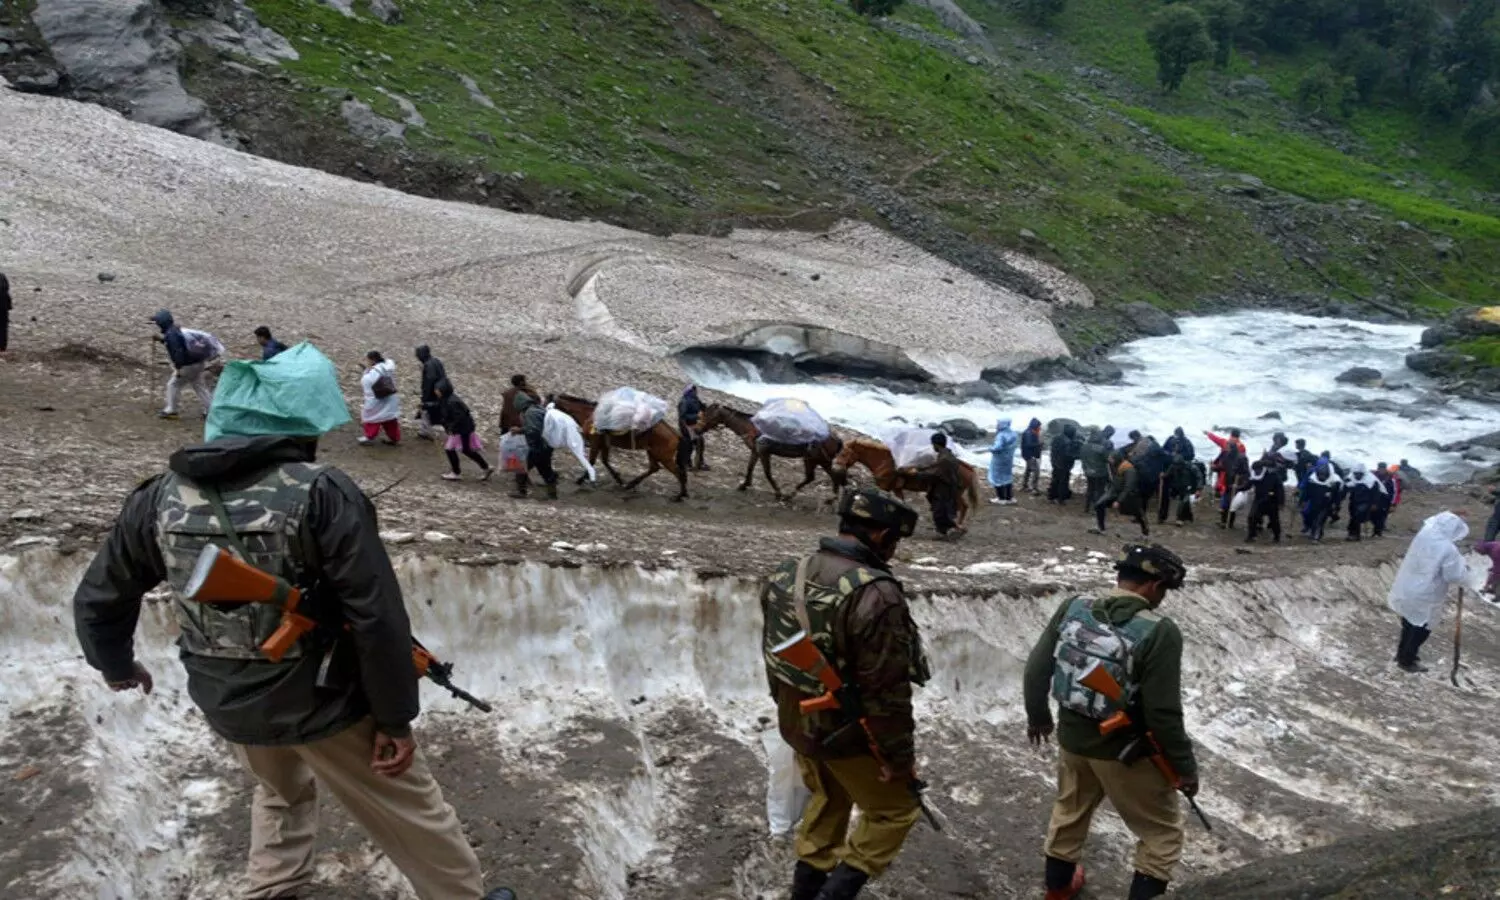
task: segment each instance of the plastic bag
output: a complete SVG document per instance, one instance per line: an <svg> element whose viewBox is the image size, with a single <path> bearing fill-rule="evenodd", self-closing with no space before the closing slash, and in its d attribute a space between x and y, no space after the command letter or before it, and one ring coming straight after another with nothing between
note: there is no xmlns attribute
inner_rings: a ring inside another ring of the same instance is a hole
<svg viewBox="0 0 1500 900"><path fill-rule="evenodd" d="M929 466L935 464L937 457L931 441L936 431L931 429L907 429L896 434L888 443L896 468L908 468Z"/></svg>
<svg viewBox="0 0 1500 900"><path fill-rule="evenodd" d="M302 342L266 361L233 360L227 364L219 380L204 428L204 441L213 441L228 435L252 436L267 435L319 436L351 420L332 362L311 344Z"/></svg>
<svg viewBox="0 0 1500 900"><path fill-rule="evenodd" d="M182 328L181 330L189 353L196 362L206 362L223 356L225 349L222 343L212 334L201 330Z"/></svg>
<svg viewBox="0 0 1500 900"><path fill-rule="evenodd" d="M507 433L501 437L499 442L500 466L502 471L509 472L523 473L527 471L528 451L528 445L525 436L521 434Z"/></svg>
<svg viewBox="0 0 1500 900"><path fill-rule="evenodd" d="M649 430L666 417L669 407L666 400L625 386L606 393L599 398L592 421L597 430L605 432L626 432L638 434Z"/></svg>
<svg viewBox="0 0 1500 900"><path fill-rule="evenodd" d="M780 398L767 401L751 420L761 435L771 441L784 444L810 444L820 442L828 438L831 432L827 422L804 401L791 398Z"/></svg>
<svg viewBox="0 0 1500 900"><path fill-rule="evenodd" d="M762 733L763 745L767 755L768 781L766 803L769 832L773 837L788 833L796 826L811 795L803 782L796 764L795 753L775 729Z"/></svg>
<svg viewBox="0 0 1500 900"><path fill-rule="evenodd" d="M549 446L555 449L566 449L574 455L586 470L590 481L597 481L595 469L589 462L584 441L579 426L573 418L549 405L546 411L543 434L544 439Z"/></svg>
<svg viewBox="0 0 1500 900"><path fill-rule="evenodd" d="M1232 499L1228 510L1232 513L1238 513L1243 511L1248 507L1252 491L1247 490L1237 492Z"/></svg>

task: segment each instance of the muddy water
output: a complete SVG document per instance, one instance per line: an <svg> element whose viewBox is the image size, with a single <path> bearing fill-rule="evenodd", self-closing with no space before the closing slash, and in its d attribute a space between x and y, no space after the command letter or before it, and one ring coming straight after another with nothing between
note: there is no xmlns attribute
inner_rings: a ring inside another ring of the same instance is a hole
<svg viewBox="0 0 1500 900"><path fill-rule="evenodd" d="M758 658L759 617L753 583L681 572L518 565L479 568L408 556L397 562L415 627L430 647L458 664L457 681L497 705L494 716L473 713L434 688L425 689L421 739L492 877L540 898L769 898L778 896L789 870L789 850L764 832L765 718L771 714ZM1214 836L1191 830L1183 879L1381 827L1409 824L1500 800L1489 773L1497 728L1474 710L1493 707L1499 685L1495 612L1471 608L1464 628L1471 686L1456 691L1438 674L1412 679L1391 667L1392 619L1382 608L1391 570L1342 568L1289 580L1227 581L1186 589L1169 609L1185 630L1188 722L1203 755L1205 808L1218 824ZM231 895L243 857L248 786L187 700L163 605L149 605L143 617L137 649L159 681L152 697L111 695L77 656L66 602L86 560L45 550L0 557L0 712L0 897L215 898ZM1049 798L1050 757L1025 747L1019 684L1025 653L1059 598L992 596L915 597L914 612L927 637L937 677L918 697L923 766L953 827L941 836L921 828L873 898L1032 897ZM396 874L330 803L318 869L319 897L407 897ZM1131 843L1117 819L1105 813L1089 853L1094 883L1111 892L1122 884ZM1425 656L1444 672L1447 635L1440 628Z"/></svg>

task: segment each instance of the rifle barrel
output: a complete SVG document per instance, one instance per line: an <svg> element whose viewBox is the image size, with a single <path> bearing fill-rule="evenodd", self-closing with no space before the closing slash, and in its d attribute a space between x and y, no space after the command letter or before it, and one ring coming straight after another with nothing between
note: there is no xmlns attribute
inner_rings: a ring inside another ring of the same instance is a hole
<svg viewBox="0 0 1500 900"><path fill-rule="evenodd" d="M1204 812L1193 797L1184 795L1188 801L1192 810L1200 820L1204 826L1206 831L1212 832L1212 827Z"/></svg>

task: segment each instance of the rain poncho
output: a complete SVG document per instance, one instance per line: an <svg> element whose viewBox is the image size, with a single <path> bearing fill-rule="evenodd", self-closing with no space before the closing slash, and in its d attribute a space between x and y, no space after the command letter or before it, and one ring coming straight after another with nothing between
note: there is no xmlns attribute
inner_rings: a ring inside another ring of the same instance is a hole
<svg viewBox="0 0 1500 900"><path fill-rule="evenodd" d="M401 411L399 392L383 398L375 397L374 386L382 374L387 374L394 383L396 376L396 365L391 359L387 359L371 366L366 370L361 379L363 402L361 420L366 423L377 423L399 419Z"/></svg>
<svg viewBox="0 0 1500 900"><path fill-rule="evenodd" d="M579 427L573 418L556 409L555 405L549 404L546 409L543 436L547 444L555 449L565 449L572 453L587 471L590 481L597 481L594 467L589 462L583 438Z"/></svg>
<svg viewBox="0 0 1500 900"><path fill-rule="evenodd" d="M627 387L621 387L606 393L599 398L593 418L594 427L601 432L641 433L649 430L665 418L669 409L667 401L648 393Z"/></svg>
<svg viewBox="0 0 1500 900"><path fill-rule="evenodd" d="M937 432L931 429L907 429L896 433L888 443L895 465L898 469L923 467L935 464L937 460L937 453L932 443L932 438Z"/></svg>
<svg viewBox="0 0 1500 900"><path fill-rule="evenodd" d="M989 483L996 488L1013 484L1014 460L1020 438L1011 428L1011 419L1000 419L997 424L997 434L990 451L991 455L988 476Z"/></svg>
<svg viewBox="0 0 1500 900"><path fill-rule="evenodd" d="M767 401L752 419L760 435L773 442L796 445L818 443L827 439L831 432L825 420L804 401L788 398L780 398Z"/></svg>
<svg viewBox="0 0 1500 900"><path fill-rule="evenodd" d="M311 344L304 341L266 361L233 360L227 364L219 381L205 425L205 442L213 442L226 435L257 436L264 435L319 436L351 420L338 381L334 364Z"/></svg>
<svg viewBox="0 0 1500 900"><path fill-rule="evenodd" d="M1439 619L1450 585L1463 583L1467 577L1467 565L1456 543L1467 537L1469 530L1467 524L1453 512L1443 511L1427 519L1410 546L1401 564L1388 597L1388 606L1416 627L1429 627Z"/></svg>

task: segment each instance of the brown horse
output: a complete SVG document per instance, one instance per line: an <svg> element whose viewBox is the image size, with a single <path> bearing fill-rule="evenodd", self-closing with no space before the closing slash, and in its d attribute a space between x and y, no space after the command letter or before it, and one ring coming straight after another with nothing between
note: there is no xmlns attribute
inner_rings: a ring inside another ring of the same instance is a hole
<svg viewBox="0 0 1500 900"><path fill-rule="evenodd" d="M751 486L757 460L761 463L766 479L771 486L777 501L784 499L773 477L770 463L772 456L803 459L805 476L788 497L793 496L815 479L816 470L820 467L829 474L836 495L839 488L839 480L833 470L834 460L842 448L842 442L833 435L815 444L785 444L767 439L761 436L750 415L721 404L716 403L706 406L696 429L701 434L720 427L727 428L738 436L751 452L744 480L737 490L746 491Z"/></svg>
<svg viewBox="0 0 1500 900"><path fill-rule="evenodd" d="M679 434L664 421L639 434L598 432L593 428L593 415L597 404L593 401L563 393L552 398L556 408L573 418L579 425L589 447L589 461L591 465L598 461L625 490L631 490L660 469L666 469L678 479L680 491L673 501L680 501L688 496L686 473L680 470L676 462ZM650 463L646 472L627 483L610 464L610 448L646 452Z"/></svg>
<svg viewBox="0 0 1500 900"><path fill-rule="evenodd" d="M892 452L885 444L871 439L857 438L846 443L833 464L841 483L847 479L847 471L853 464L862 464L871 471L877 487L903 498L906 490L929 493L932 486L932 472L914 468L897 469ZM959 466L963 489L958 498L957 527L965 529L972 512L979 507L978 473L970 464L960 461Z"/></svg>

